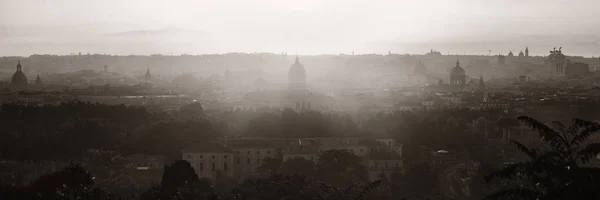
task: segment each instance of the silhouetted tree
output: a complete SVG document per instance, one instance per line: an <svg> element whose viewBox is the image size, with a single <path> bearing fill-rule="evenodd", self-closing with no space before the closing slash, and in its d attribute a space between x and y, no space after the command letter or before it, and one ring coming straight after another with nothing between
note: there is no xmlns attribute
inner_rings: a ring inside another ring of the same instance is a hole
<svg viewBox="0 0 600 200"><path fill-rule="evenodd" d="M516 141L512 141L517 147L522 152L528 157L527 161L513 164L497 172L491 174L486 178L487 182L494 178L515 179L525 180L525 184L509 186L488 196L488 198L510 197L516 199L595 199L600 198L598 190L600 186L600 169L584 166L600 152L600 143L590 143L586 140L593 134L600 130L600 124L575 118L570 126L566 126L559 122L553 122L552 128L530 117L522 116L517 119L538 132L544 146L540 149L531 149Z"/></svg>
<svg viewBox="0 0 600 200"><path fill-rule="evenodd" d="M289 159L283 162L283 163L279 171L279 173L285 176L298 175L300 175L310 177L314 177L315 173L315 163L302 157L298 157L298 158Z"/></svg>
<svg viewBox="0 0 600 200"><path fill-rule="evenodd" d="M368 178L367 170L361 163L361 158L349 152L342 150L330 150L322 153L319 158L316 168L316 172L317 176L325 183L333 185L346 186L353 183L360 182L366 182Z"/></svg>

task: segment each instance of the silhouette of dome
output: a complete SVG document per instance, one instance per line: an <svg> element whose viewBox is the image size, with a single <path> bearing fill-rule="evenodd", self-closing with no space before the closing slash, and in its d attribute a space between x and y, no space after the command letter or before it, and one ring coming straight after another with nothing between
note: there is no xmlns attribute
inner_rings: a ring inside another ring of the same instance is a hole
<svg viewBox="0 0 600 200"><path fill-rule="evenodd" d="M27 79L25 75L22 71L22 67L20 63L20 61L18 61L17 68L17 70L13 75L11 80L11 84L26 84L28 83Z"/></svg>
<svg viewBox="0 0 600 200"><path fill-rule="evenodd" d="M457 59L456 66L453 68L452 69L450 75L450 80L451 84L465 85L465 79L466 78L465 71L460 65L459 61Z"/></svg>
<svg viewBox="0 0 600 200"><path fill-rule="evenodd" d="M295 62L296 63L292 64L289 70L288 75L288 83L289 89L295 90L296 89L305 89L306 87L306 72L304 66L300 62L298 57L296 57Z"/></svg>
<svg viewBox="0 0 600 200"><path fill-rule="evenodd" d="M459 60L458 62L457 60L456 65L451 71L451 75L463 75L463 76L465 75L465 71L460 65Z"/></svg>

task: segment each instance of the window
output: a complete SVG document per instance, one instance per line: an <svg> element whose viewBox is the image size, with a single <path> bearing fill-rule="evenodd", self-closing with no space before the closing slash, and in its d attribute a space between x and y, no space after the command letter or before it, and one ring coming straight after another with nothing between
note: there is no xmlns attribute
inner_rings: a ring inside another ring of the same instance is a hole
<svg viewBox="0 0 600 200"><path fill-rule="evenodd" d="M224 167L223 165L224 169L224 171L227 171L228 170L228 166L227 163L224 163Z"/></svg>
<svg viewBox="0 0 600 200"><path fill-rule="evenodd" d="M247 159L247 164L250 164L250 158Z"/></svg>
<svg viewBox="0 0 600 200"><path fill-rule="evenodd" d="M237 151L237 154L240 154L240 151Z"/></svg>
<svg viewBox="0 0 600 200"><path fill-rule="evenodd" d="M396 164L396 168L400 166L399 165L397 161Z"/></svg>
<svg viewBox="0 0 600 200"><path fill-rule="evenodd" d="M360 149L360 152L363 152L364 150L365 149Z"/></svg>
<svg viewBox="0 0 600 200"><path fill-rule="evenodd" d="M387 169L387 162L385 162L384 165Z"/></svg>
<svg viewBox="0 0 600 200"><path fill-rule="evenodd" d="M237 158L237 164L240 164L240 158Z"/></svg>
<svg viewBox="0 0 600 200"><path fill-rule="evenodd" d="M374 165L376 169L378 166L378 164L376 163Z"/></svg>
<svg viewBox="0 0 600 200"><path fill-rule="evenodd" d="M215 163L213 161L212 166L212 171L215 171Z"/></svg>
<svg viewBox="0 0 600 200"><path fill-rule="evenodd" d="M215 156L213 154L212 159L215 159Z"/></svg>
<svg viewBox="0 0 600 200"><path fill-rule="evenodd" d="M257 158L256 163L256 164L260 164L260 158Z"/></svg>
<svg viewBox="0 0 600 200"><path fill-rule="evenodd" d="M203 171L204 165L203 167L203 163L200 163L200 171Z"/></svg>
<svg viewBox="0 0 600 200"><path fill-rule="evenodd" d="M229 157L226 155L225 154L224 159L227 159Z"/></svg>
<svg viewBox="0 0 600 200"><path fill-rule="evenodd" d="M267 154L270 154L270 152L271 151L267 150Z"/></svg>
<svg viewBox="0 0 600 200"><path fill-rule="evenodd" d="M203 159L203 155L200 155L199 158L202 159Z"/></svg>
<svg viewBox="0 0 600 200"><path fill-rule="evenodd" d="M250 154L250 151L247 151L247 154Z"/></svg>
<svg viewBox="0 0 600 200"><path fill-rule="evenodd" d="M257 151L257 154L260 154L260 151Z"/></svg>
<svg viewBox="0 0 600 200"><path fill-rule="evenodd" d="M187 158L188 156L188 159L190 159L192 158L192 156L188 154Z"/></svg>

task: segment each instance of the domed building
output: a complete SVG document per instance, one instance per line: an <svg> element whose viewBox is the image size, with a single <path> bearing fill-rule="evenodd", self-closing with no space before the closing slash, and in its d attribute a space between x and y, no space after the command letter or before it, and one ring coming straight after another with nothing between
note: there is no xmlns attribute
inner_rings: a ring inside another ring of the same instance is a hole
<svg viewBox="0 0 600 200"><path fill-rule="evenodd" d="M11 85L27 85L28 83L27 77L25 75L22 70L22 65L21 67L20 61L18 61L17 68L17 70L13 75L11 79Z"/></svg>
<svg viewBox="0 0 600 200"><path fill-rule="evenodd" d="M450 83L445 85L442 79L439 80L438 84L435 84L426 86L425 90L426 92L441 93L459 93L464 91L466 83L466 74L465 69L463 69L460 65L459 61L457 59L456 66L451 69L450 72Z"/></svg>
<svg viewBox="0 0 600 200"><path fill-rule="evenodd" d="M307 89L306 86L306 72L303 64L301 64L298 57L296 57L295 61L291 66L288 73L288 89L291 91L303 91Z"/></svg>
<svg viewBox="0 0 600 200"><path fill-rule="evenodd" d="M452 69L450 75L450 84L455 85L465 85L466 78L465 71L460 65L459 61L457 59L456 66L453 68Z"/></svg>
<svg viewBox="0 0 600 200"><path fill-rule="evenodd" d="M232 102L233 109L249 109L253 110L260 109L273 109L282 110L288 108L297 112L316 111L330 111L337 110L340 108L336 100L331 96L312 91L307 88L307 75L303 64L300 62L298 57L296 57L295 61L290 67L288 73L288 89L283 88L279 89L267 87L270 83L261 77L254 82L254 90L244 94L243 98L237 101Z"/></svg>

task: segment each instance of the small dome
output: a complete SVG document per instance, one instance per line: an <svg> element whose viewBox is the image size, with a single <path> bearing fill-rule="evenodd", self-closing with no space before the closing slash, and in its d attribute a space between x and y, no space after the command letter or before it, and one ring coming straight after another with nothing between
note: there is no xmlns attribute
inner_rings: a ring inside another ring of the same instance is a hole
<svg viewBox="0 0 600 200"><path fill-rule="evenodd" d="M20 62L18 62L17 66L17 70L13 75L11 80L11 84L26 84L28 83L27 79L25 75L22 71L22 68Z"/></svg>
<svg viewBox="0 0 600 200"><path fill-rule="evenodd" d="M463 75L465 74L465 70L461 67L460 68L460 64L458 60L456 63L456 65L453 69L452 67L451 74L454 75Z"/></svg>

